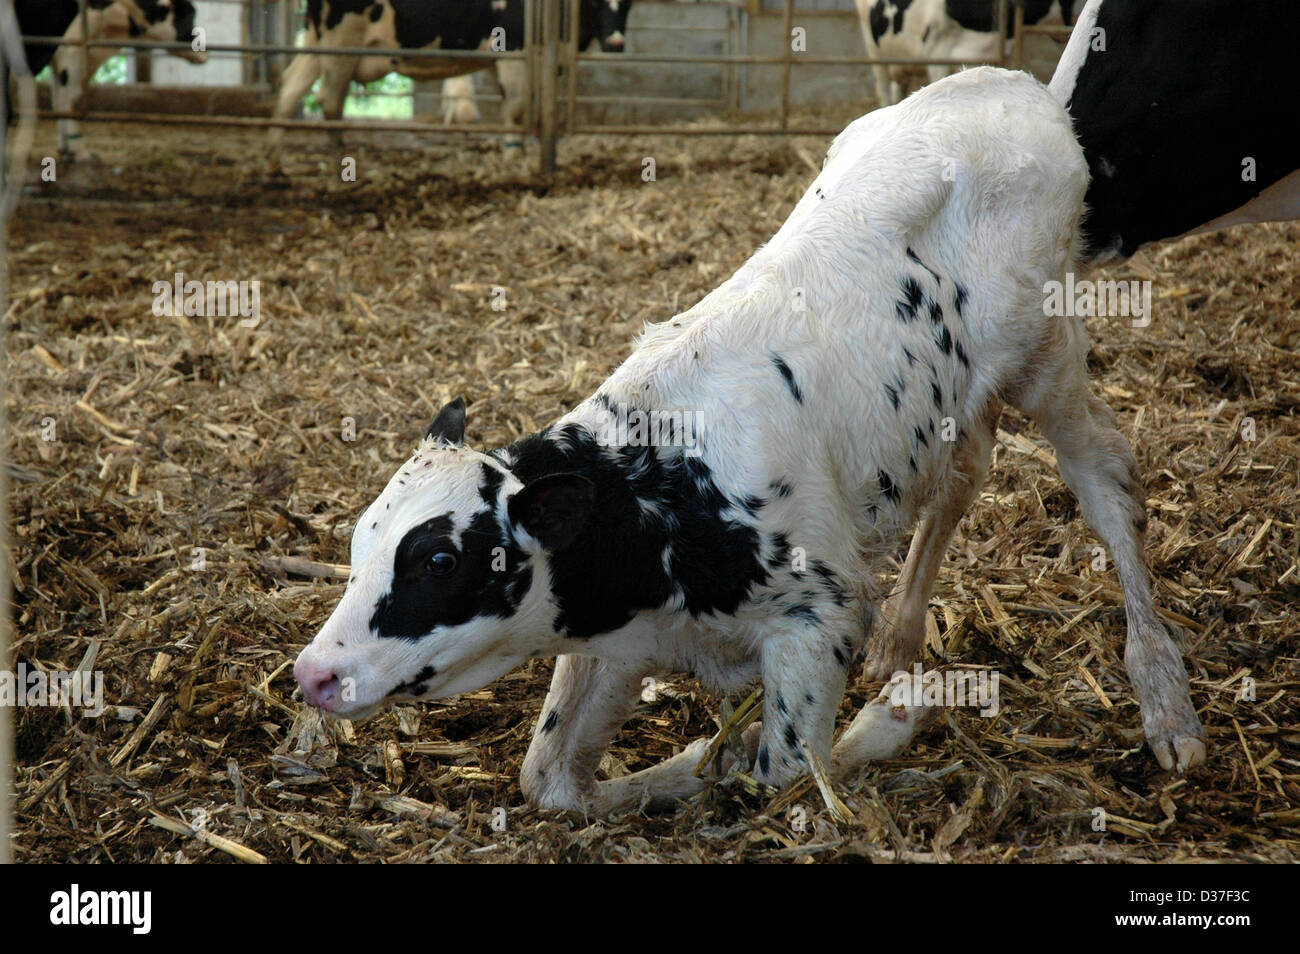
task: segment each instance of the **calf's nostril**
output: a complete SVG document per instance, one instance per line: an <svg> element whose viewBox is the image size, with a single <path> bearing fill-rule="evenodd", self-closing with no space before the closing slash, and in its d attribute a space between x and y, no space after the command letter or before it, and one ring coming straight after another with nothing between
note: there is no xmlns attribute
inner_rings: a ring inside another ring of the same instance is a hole
<svg viewBox="0 0 1300 954"><path fill-rule="evenodd" d="M339 678L331 672L319 677L314 688L314 694L316 698L314 704L321 708L330 708L332 703L337 702L339 694Z"/></svg>
<svg viewBox="0 0 1300 954"><path fill-rule="evenodd" d="M294 669L295 677L302 689L304 697L308 704L318 708L329 709L339 700L340 688L340 680L332 670L320 668L299 660Z"/></svg>

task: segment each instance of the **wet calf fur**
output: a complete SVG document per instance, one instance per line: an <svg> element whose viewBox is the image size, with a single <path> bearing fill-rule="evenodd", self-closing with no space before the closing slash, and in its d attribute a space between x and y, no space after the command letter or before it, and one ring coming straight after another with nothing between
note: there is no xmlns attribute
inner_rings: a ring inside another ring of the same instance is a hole
<svg viewBox="0 0 1300 954"><path fill-rule="evenodd" d="M1142 552L1143 504L1131 451L1086 380L1087 334L1077 321L1044 317L1043 286L1062 277L1073 257L1088 172L1062 107L1029 76L984 67L944 79L903 102L855 121L832 144L822 171L774 238L725 283L685 313L648 328L632 354L589 399L539 433L486 453L466 446L463 402L442 409L421 445L362 516L352 539L352 576L339 605L294 667L308 703L357 719L396 699L442 698L485 685L531 657L560 657L523 768L522 789L533 804L604 813L687 797L706 784L693 772L705 739L651 769L608 782L594 777L602 753L637 704L645 677L686 670L721 692L763 683L763 720L753 747L753 776L780 787L806 772L810 752L842 776L902 750L928 713L877 699L865 707L833 748L834 720L850 668L863 654L879 601L872 575L921 518L921 529L903 578L901 625L888 627L869 665L882 674L905 667L919 647L920 618L949 534L982 480L998 408L1005 401L1033 416L1055 447L1063 476L1114 557L1128 608L1130 671L1149 739L1162 764L1186 766L1205 754L1182 663L1152 604ZM661 415L654 436L634 427L639 411Z"/></svg>

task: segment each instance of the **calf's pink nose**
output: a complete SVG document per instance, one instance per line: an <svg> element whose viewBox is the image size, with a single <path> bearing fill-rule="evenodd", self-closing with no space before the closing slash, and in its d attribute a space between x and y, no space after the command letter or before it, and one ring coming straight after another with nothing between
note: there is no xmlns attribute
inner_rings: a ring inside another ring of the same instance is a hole
<svg viewBox="0 0 1300 954"><path fill-rule="evenodd" d="M294 665L294 674L303 692L304 697L310 705L328 711L334 708L338 703L340 682L336 674L330 669L317 666L300 658Z"/></svg>

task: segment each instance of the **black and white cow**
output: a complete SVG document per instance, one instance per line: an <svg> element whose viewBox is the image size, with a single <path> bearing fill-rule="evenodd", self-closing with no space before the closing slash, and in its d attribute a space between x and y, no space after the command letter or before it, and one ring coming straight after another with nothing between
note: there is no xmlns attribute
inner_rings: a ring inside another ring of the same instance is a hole
<svg viewBox="0 0 1300 954"><path fill-rule="evenodd" d="M1044 288L1072 267L1088 171L1066 113L1045 87L1024 73L980 67L939 81L893 107L870 112L836 137L820 173L777 234L730 279L686 312L648 329L633 353L591 397L542 431L486 453L466 445L464 402L444 406L420 446L356 523L348 585L332 615L297 659L294 672L308 703L339 716L362 719L394 700L443 698L484 686L532 657L560 657L523 767L522 790L533 804L602 814L689 796L705 783L694 774L704 740L653 768L608 782L595 779L600 756L636 705L646 677L684 670L727 693L763 683L763 719L750 751L755 779L782 787L807 771L814 757L839 776L900 750L923 720L924 708L888 691L862 711L833 748L836 711L876 615L875 573L921 514L926 516L904 575L908 602L925 606L951 529L980 491L1002 402L1012 403L1040 424L1087 521L1111 550L1125 599L1129 642L1126 659L1149 743L1163 766L1182 770L1205 759L1205 747L1180 656L1153 606L1144 554L1145 503L1131 449L1086 378L1088 337L1080 320L1046 316ZM918 647L890 645L870 670L903 671ZM895 688L915 678L897 671Z"/></svg>
<svg viewBox="0 0 1300 954"><path fill-rule="evenodd" d="M520 60L437 59L403 58L386 55L361 57L323 56L318 51L339 48L372 47L379 51L402 48L515 51L524 47L524 0L466 0L453 4L435 0L308 0L302 52L297 54L284 75L273 115L280 120L292 117L318 77L322 80L318 96L325 119L341 119L344 101L351 81L370 82L394 71L420 80L464 78L443 89L445 121L474 121L478 115L472 99L472 81L467 75L493 65L504 96L504 121L517 125L522 121L528 97L525 66ZM584 49L596 42L606 52L622 51L631 0L580 0L580 46ZM275 165L283 130L272 129L272 160Z"/></svg>
<svg viewBox="0 0 1300 954"><path fill-rule="evenodd" d="M596 46L604 53L619 53L624 49L626 25L632 0L581 0L578 49L586 52ZM473 73L444 79L441 94L443 118L446 123L470 123L478 121L480 115L473 98L474 88Z"/></svg>
<svg viewBox="0 0 1300 954"><path fill-rule="evenodd" d="M1292 0L1256 0L1248 5L1233 0L1091 0L1083 9L1050 87L1070 112L1091 173L1084 230L1084 258L1097 263L1129 256L1146 242L1237 224L1300 218L1300 111L1294 104L1299 89L1292 58L1300 31L1300 5Z"/></svg>
<svg viewBox="0 0 1300 954"><path fill-rule="evenodd" d="M940 58L987 61L997 56L1000 45L997 31L997 10L995 0L855 0L867 52L874 57ZM938 65L921 67L897 66L873 66L878 98L882 105L897 103L913 85L936 80L954 72L958 67ZM1024 23L1032 25L1070 25L1075 9L1083 0L1024 0ZM1060 45L1047 38L1036 38L1026 44L1026 68L1045 80L1050 76L1060 53ZM1007 0L1007 37L1011 36L1012 22L1010 0Z"/></svg>
<svg viewBox="0 0 1300 954"><path fill-rule="evenodd" d="M117 52L112 47L93 47L83 50L78 44L83 30L77 0L21 0L15 9L24 35L63 37L64 43L58 47L30 45L26 48L29 67L35 73L48 64L51 68L52 105L55 111L72 111L80 100L83 74L91 76ZM191 0L88 0L86 22L91 41L139 39L162 42L186 41L194 44L196 10ZM89 156L76 119L59 119L57 124L59 153L83 159ZM207 53L192 47L168 52L193 63L206 63Z"/></svg>

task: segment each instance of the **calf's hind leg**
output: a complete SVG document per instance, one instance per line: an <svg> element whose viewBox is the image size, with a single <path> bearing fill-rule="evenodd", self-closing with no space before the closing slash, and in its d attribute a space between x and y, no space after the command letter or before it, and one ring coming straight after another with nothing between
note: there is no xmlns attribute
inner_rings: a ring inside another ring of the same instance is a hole
<svg viewBox="0 0 1300 954"><path fill-rule="evenodd" d="M1001 410L1001 402L991 401L980 419L965 427L955 453L954 473L933 508L924 515L915 533L902 571L883 612L884 622L873 636L863 675L869 680L890 680L894 673L905 669L916 657L924 640L926 611L938 572L960 519L977 497L986 479L995 430Z"/></svg>
<svg viewBox="0 0 1300 954"><path fill-rule="evenodd" d="M1205 734L1192 703L1183 660L1155 609L1151 594L1144 551L1146 516L1144 497L1131 447L1116 427L1111 409L1090 391L1086 369L1088 336L1078 321L1060 321L1054 339L1035 360L1033 376L1017 393L1014 403L1036 422L1055 449L1062 478L1078 498L1084 519L1110 549L1125 600L1128 634L1124 660L1141 712L1147 742L1163 768L1181 772L1206 760Z"/></svg>

